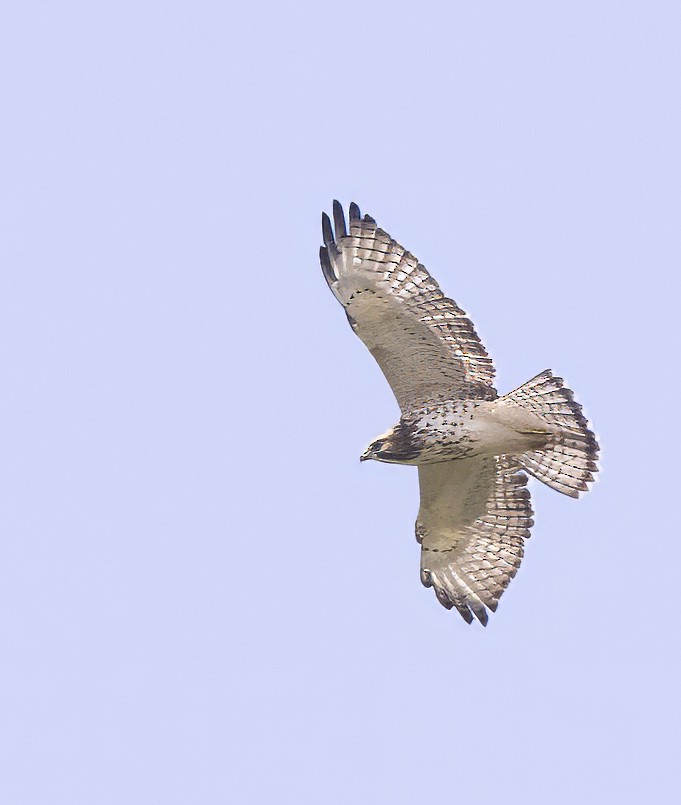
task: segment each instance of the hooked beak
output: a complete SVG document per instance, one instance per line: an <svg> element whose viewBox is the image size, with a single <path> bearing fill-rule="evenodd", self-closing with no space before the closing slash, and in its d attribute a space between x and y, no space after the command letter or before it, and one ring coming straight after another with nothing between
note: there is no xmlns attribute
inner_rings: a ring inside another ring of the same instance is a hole
<svg viewBox="0 0 681 805"><path fill-rule="evenodd" d="M360 456L360 461L362 462L363 461L370 460L374 458L374 454L372 452L370 448L367 448L364 453Z"/></svg>

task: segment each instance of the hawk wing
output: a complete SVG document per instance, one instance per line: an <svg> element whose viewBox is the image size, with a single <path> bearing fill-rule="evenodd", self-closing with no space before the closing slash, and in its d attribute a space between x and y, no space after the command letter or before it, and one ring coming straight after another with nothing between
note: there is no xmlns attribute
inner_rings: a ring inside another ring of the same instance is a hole
<svg viewBox="0 0 681 805"><path fill-rule="evenodd" d="M437 283L417 260L366 215L362 219L357 204L350 204L349 232L340 203L333 201L335 236L328 216L323 213L322 224L324 245L319 252L324 275L331 290L344 307L352 327L374 356L392 389L403 412L429 401L469 398L492 399L497 397L493 386L494 368L467 315L450 299L444 296Z"/></svg>
<svg viewBox="0 0 681 805"><path fill-rule="evenodd" d="M526 488L527 478L514 458L503 456L484 456L418 466L421 499L415 534L422 546L421 565L421 578L424 585L434 587L438 600L448 609L455 607L469 624L474 614L484 626L487 622L487 609L495 612L500 596L516 573L522 559L524 539L530 536L530 528L533 523L529 492Z"/></svg>

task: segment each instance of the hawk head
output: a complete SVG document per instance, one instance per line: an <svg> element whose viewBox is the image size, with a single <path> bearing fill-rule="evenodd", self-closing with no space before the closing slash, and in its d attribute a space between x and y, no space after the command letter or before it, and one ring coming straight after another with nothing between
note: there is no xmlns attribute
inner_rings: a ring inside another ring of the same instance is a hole
<svg viewBox="0 0 681 805"><path fill-rule="evenodd" d="M409 430L400 423L373 441L371 443L360 457L360 461L373 460L389 463L397 463L406 464L413 463L419 456L419 450L412 441Z"/></svg>

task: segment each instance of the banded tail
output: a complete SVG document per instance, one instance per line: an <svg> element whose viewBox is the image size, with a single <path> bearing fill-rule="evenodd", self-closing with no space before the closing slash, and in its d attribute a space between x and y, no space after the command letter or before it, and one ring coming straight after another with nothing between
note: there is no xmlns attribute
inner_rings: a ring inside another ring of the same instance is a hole
<svg viewBox="0 0 681 805"><path fill-rule="evenodd" d="M519 455L518 459L523 468L539 480L558 491L575 498L588 489L587 484L594 480L593 473L597 472L598 443L583 414L581 405L574 401L572 391L564 387L562 378L554 377L550 370L546 370L517 389L504 396L505 400L511 401L537 416L552 427L561 429L544 448Z"/></svg>

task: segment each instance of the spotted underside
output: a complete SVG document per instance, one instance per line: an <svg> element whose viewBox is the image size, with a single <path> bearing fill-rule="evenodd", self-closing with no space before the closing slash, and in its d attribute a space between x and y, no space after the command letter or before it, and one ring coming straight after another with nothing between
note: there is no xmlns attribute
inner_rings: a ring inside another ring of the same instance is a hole
<svg viewBox="0 0 681 805"><path fill-rule="evenodd" d="M478 400L452 400L435 405L431 404L417 409L403 416L400 421L400 426L406 432L408 442L418 448L418 458L415 464L439 462L468 457L476 450L478 438L468 426L473 419L479 407L487 404Z"/></svg>

